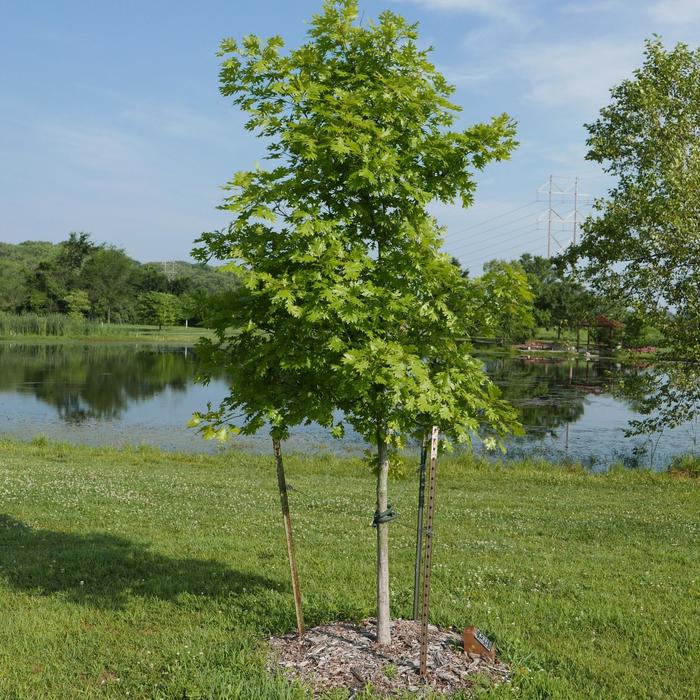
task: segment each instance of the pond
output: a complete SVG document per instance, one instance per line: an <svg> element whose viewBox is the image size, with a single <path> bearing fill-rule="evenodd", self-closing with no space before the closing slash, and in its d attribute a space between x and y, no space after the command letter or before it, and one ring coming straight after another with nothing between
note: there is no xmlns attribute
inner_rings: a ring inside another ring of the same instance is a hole
<svg viewBox="0 0 700 700"><path fill-rule="evenodd" d="M205 387L196 383L197 357L192 349L133 344L39 345L0 343L0 434L26 439L41 435L51 439L94 445L148 444L167 450L212 451L222 448L204 440L185 426L193 411L204 408L209 400L216 405L227 393L227 383L222 375ZM553 460L570 459L598 469L616 461L632 465L662 467L675 453L696 451L697 423L677 428L652 441L645 437L625 438L624 430L629 420L637 415L632 401L611 393L612 381L621 374L633 376L645 369L598 360L560 359L493 354L482 355L488 371L510 401L520 409L527 436L509 440L507 457L538 456ZM305 451L327 450L360 452L366 447L360 437L350 430L342 442L335 441L319 425L295 428L287 449ZM268 435L236 438L236 443L249 449L268 450Z"/></svg>

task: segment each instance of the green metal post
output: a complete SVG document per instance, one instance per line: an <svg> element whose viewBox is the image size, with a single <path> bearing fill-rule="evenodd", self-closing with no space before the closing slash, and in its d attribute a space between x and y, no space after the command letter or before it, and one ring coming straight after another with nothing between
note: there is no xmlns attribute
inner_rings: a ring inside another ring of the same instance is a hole
<svg viewBox="0 0 700 700"><path fill-rule="evenodd" d="M413 617L414 621L418 621L419 613L421 563L423 539L423 523L426 475L427 447L427 437L425 434L422 439L421 448L419 475L419 485L418 506L415 563L414 578Z"/></svg>

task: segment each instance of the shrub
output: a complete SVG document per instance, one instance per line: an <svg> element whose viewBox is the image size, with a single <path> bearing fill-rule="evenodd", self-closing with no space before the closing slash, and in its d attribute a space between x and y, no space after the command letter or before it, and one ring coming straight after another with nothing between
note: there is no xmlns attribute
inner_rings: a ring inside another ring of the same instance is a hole
<svg viewBox="0 0 700 700"><path fill-rule="evenodd" d="M680 475L693 478L700 478L700 457L689 454L674 456L667 468L667 473L674 475Z"/></svg>

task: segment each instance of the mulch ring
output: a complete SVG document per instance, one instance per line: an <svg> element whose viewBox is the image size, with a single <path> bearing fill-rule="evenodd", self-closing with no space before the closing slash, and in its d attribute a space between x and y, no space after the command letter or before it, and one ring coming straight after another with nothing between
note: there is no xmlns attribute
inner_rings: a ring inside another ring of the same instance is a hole
<svg viewBox="0 0 700 700"><path fill-rule="evenodd" d="M413 691L421 695L430 691L449 696L459 691L467 691L478 682L498 683L509 680L508 667L497 660L492 662L478 655L464 654L461 636L452 631L430 625L428 636L428 680L422 680L419 674L419 623L405 620L394 620L391 626L392 642L390 646L379 648L376 643L375 621L371 619L363 622L361 626L339 623L319 626L309 630L300 638L293 634L270 638L269 642L272 649L269 666L271 672L282 668L286 675L313 687L315 696L337 688L346 688L351 699L370 685L377 695L389 697Z"/></svg>

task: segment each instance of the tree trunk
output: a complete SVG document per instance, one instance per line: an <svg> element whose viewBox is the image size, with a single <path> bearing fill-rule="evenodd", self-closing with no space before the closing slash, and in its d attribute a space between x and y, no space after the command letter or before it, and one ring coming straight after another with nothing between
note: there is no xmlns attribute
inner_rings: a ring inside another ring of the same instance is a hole
<svg viewBox="0 0 700 700"><path fill-rule="evenodd" d="M278 483L285 531L285 535L289 561L294 599L297 627L297 631L300 636L304 633L304 625L301 596L299 581L294 548L291 518L289 508L286 482L281 452L281 447L279 439L272 438L273 447L276 463Z"/></svg>
<svg viewBox="0 0 700 700"><path fill-rule="evenodd" d="M377 591L377 643L381 646L389 645L391 641L390 618L389 563L388 540L388 523L377 522L377 567L376 571ZM378 434L377 440L378 456L377 491L377 497L376 508L378 514L386 511L388 506L388 471L389 467L387 441L383 435Z"/></svg>

